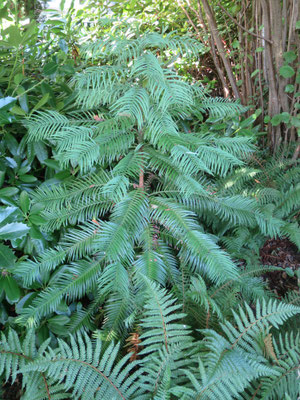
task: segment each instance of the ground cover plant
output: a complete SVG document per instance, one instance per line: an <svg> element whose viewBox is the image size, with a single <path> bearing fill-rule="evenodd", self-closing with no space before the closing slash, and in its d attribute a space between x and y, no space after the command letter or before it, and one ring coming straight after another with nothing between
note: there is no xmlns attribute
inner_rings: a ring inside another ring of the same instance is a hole
<svg viewBox="0 0 300 400"><path fill-rule="evenodd" d="M15 138L10 123L6 122L1 156L4 166L0 228L2 323L0 351L0 373L3 383L2 396L7 399L8 387L15 387L14 397L25 399L257 399L295 399L298 394L299 337L296 320L300 310L297 283L279 297L269 288L265 273L287 273L298 280L298 271L278 264L264 265L259 250L268 238L281 238L299 247L299 230L297 222L299 195L297 162L289 156L276 161L258 150L252 117L245 119L242 114L249 109L236 102L210 96L207 89L198 82L178 73L173 63L179 59L192 60L204 51L203 45L189 36L168 33L127 31L122 27L115 30L104 29L99 40L87 41L80 48L80 66L70 74L49 82L59 94L57 83L66 89L59 103L48 104L11 122L26 134L21 144ZM11 100L3 111L10 117L16 104ZM62 67L56 62L55 72Z"/></svg>

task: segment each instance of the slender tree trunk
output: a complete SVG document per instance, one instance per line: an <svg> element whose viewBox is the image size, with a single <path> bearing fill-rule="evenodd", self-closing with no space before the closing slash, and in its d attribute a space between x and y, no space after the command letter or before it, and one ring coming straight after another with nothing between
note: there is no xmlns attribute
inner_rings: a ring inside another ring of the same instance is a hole
<svg viewBox="0 0 300 400"><path fill-rule="evenodd" d="M283 141L287 145L296 141L297 134L296 127L283 122L278 125L272 121L273 117L283 112L287 113L292 117L297 117L298 112L296 95L300 89L300 85L296 79L297 73L290 78L284 78L280 72L282 66L287 64L285 53L291 51L298 55L298 59L288 64L295 69L300 61L300 41L296 26L299 16L300 5L299 0L240 0L240 11L233 17L221 1L197 0L198 11L191 4L193 0L184 0L184 10L189 22L199 38L202 30L210 35L211 56L226 98L230 89L231 93L244 104L254 104L253 100L259 103L262 110L262 114L259 121L263 131L265 129L264 116L268 116L272 122L268 122L268 144L275 152ZM228 20L223 21L227 17L236 24L238 43L239 41L238 51L233 47L234 41L230 34L224 36L226 43L220 35L217 22L228 27ZM225 13L219 18L212 5L217 5ZM287 88L288 84L293 85L294 89L292 93ZM233 70L239 63L240 69L236 68L234 75ZM299 149L295 153L298 157Z"/></svg>
<svg viewBox="0 0 300 400"><path fill-rule="evenodd" d="M241 98L237 84L235 78L233 74L232 68L226 55L226 52L222 41L220 37L216 22L214 16L210 6L207 0L201 0L211 33L213 39L215 43L225 68L232 90L235 98L239 99Z"/></svg>
<svg viewBox="0 0 300 400"><path fill-rule="evenodd" d="M276 84L276 77L274 69L273 61L272 46L269 42L265 42L265 62L267 77L267 82L269 86L269 90L268 113L270 117L280 113L280 108ZM263 13L264 36L270 40L271 38L271 32L270 15L271 11L269 6L269 2L265 0L261 0L261 4ZM273 127L269 124L268 130L269 132L269 139L271 140L273 149L277 149L280 144L281 140L281 130L280 125Z"/></svg>
<svg viewBox="0 0 300 400"><path fill-rule="evenodd" d="M211 53L215 67L218 74L220 80L222 84L224 96L226 98L229 96L230 90L228 86L225 78L225 74L220 65L218 57L216 53L215 45L212 37L210 37L210 43ZM205 22L203 16L200 3L198 0L198 17L199 21L203 27L204 32L208 37L208 30Z"/></svg>

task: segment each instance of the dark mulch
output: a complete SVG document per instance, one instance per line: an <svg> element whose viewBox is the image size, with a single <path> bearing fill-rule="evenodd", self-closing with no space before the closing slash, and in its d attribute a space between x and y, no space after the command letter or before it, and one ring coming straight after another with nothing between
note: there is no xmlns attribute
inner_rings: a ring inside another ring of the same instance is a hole
<svg viewBox="0 0 300 400"><path fill-rule="evenodd" d="M0 399L3 400L19 400L22 394L22 379L21 375L18 375L14 383L12 385L10 380L5 384L3 385L2 390L0 394Z"/></svg>
<svg viewBox="0 0 300 400"><path fill-rule="evenodd" d="M296 246L286 238L281 239L270 239L266 241L264 245L260 250L261 261L263 265L277 266L285 269L285 271L275 271L264 274L263 278L267 280L269 288L280 298L284 296L289 291L299 291L298 280L296 272L300 267L300 254Z"/></svg>

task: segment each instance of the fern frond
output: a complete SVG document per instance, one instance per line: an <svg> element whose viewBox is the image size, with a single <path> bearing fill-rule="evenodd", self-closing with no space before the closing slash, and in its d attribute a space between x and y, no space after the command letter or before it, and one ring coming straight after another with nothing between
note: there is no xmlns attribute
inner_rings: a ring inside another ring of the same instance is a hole
<svg viewBox="0 0 300 400"><path fill-rule="evenodd" d="M148 224L144 229L141 235L140 242L143 249L143 253L138 257L134 264L135 269L148 278L161 284L165 284L167 276L167 266L158 251L156 243L154 237L155 234L153 229Z"/></svg>
<svg viewBox="0 0 300 400"><path fill-rule="evenodd" d="M0 353L0 375L4 374L6 383L10 377L13 384L20 370L24 368L29 364L45 350L51 340L49 339L41 345L39 349L36 348L36 344L35 335L33 330L28 330L26 335L21 342L15 330L9 330L7 337L1 332ZM27 395L33 396L37 390L46 394L50 392L49 385L49 381L42 372L31 372L23 377L22 386L27 388ZM33 382L35 387L31 386Z"/></svg>
<svg viewBox="0 0 300 400"><path fill-rule="evenodd" d="M287 319L300 312L300 308L293 305L278 302L275 300L269 300L268 304L264 299L261 302L257 300L256 305L255 314L249 305L245 304L246 313L244 312L242 307L239 307L239 314L233 312L234 319L236 324L236 328L229 322L227 321L221 324L222 328L231 344L232 349L236 347L241 348L249 352L253 352L252 344L254 343L261 330L265 328L266 326L271 325L277 328L284 323Z"/></svg>
<svg viewBox="0 0 300 400"><path fill-rule="evenodd" d="M69 125L69 120L66 116L62 115L56 111L49 111L45 112L38 112L30 119L26 120L25 125L28 130L28 134L29 140L40 140L49 139L61 128Z"/></svg>
<svg viewBox="0 0 300 400"><path fill-rule="evenodd" d="M140 337L145 348L140 354L148 354L156 351L163 346L168 353L170 345L181 343L181 347L189 346L192 340L189 335L189 331L185 325L175 322L185 317L185 314L177 311L182 308L180 304L176 304L176 298L147 278L143 277L143 281L145 282L147 289L147 302L145 305L145 310L144 317L142 321L143 334Z"/></svg>
<svg viewBox="0 0 300 400"><path fill-rule="evenodd" d="M115 102L111 108L111 111L118 115L125 115L131 118L135 118L139 129L142 127L145 117L149 111L150 104L148 95L145 89L141 88L131 88L121 97Z"/></svg>
<svg viewBox="0 0 300 400"><path fill-rule="evenodd" d="M19 262L15 267L15 273L20 276L25 286L30 286L34 282L41 279L41 273L48 272L53 270L62 263L63 263L66 258L66 252L60 247L56 247L58 248L45 250L43 253L34 260L27 260Z"/></svg>
<svg viewBox="0 0 300 400"><path fill-rule="evenodd" d="M18 322L30 326L36 326L39 320L43 317L56 310L58 306L63 298L67 300L77 299L81 297L95 289L95 285L97 278L100 274L101 270L101 259L93 262L84 260L73 263L67 268L62 268L56 276L52 286L49 287L39 294L28 308L23 308L19 317L18 318Z"/></svg>
<svg viewBox="0 0 300 400"><path fill-rule="evenodd" d="M215 97L213 98L208 98L202 99L199 103L199 107L205 111L208 110L212 117L229 117L237 114L238 113L244 112L248 109L239 103L223 98Z"/></svg>
<svg viewBox="0 0 300 400"><path fill-rule="evenodd" d="M22 370L22 372L35 371L39 371L44 373L56 382L64 384L65 391L71 390L72 398L77 399L87 400L92 398L96 400L115 399L120 399L124 400L129 398L136 399L141 394L141 390L134 383L138 377L138 371L133 372L137 362L128 363L129 355L125 356L121 360L117 361L119 346L112 343L103 351L102 344L99 338L94 344L86 334L81 335L77 334L77 342L72 336L70 339L70 345L60 339L58 342L58 350L55 352L49 349L49 351L44 353L44 356Z"/></svg>
<svg viewBox="0 0 300 400"><path fill-rule="evenodd" d="M164 382L167 376L179 382L185 377L179 369L185 366L195 364L192 356L193 342L189 329L179 321L186 315L178 312L181 308L181 304L176 304L176 298L147 278L143 277L142 282L146 285L147 291L144 317L141 324L143 332L140 337L143 348L139 354L143 357L142 365L145 367L145 375L141 377L141 386L151 393L156 394L158 390L163 388Z"/></svg>

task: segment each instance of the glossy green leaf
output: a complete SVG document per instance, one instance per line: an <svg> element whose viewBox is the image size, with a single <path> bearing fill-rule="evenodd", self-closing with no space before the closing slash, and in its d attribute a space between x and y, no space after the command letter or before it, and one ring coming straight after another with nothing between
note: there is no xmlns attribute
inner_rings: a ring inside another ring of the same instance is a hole
<svg viewBox="0 0 300 400"><path fill-rule="evenodd" d="M14 78L14 83L17 85L19 85L22 81L24 79L24 75L21 73L19 73L15 75Z"/></svg>
<svg viewBox="0 0 300 400"><path fill-rule="evenodd" d="M7 28L6 32L9 33L9 37L8 37L7 41L11 46L18 47L22 42L22 37L20 32L20 28L16 26L9 26L11 27Z"/></svg>
<svg viewBox="0 0 300 400"><path fill-rule="evenodd" d="M20 107L18 105L14 105L10 111L11 112L14 114L22 116L26 116L26 112Z"/></svg>
<svg viewBox="0 0 300 400"><path fill-rule="evenodd" d="M21 107L25 112L26 113L30 112L29 111L28 98L27 94L26 94L19 96L19 103Z"/></svg>
<svg viewBox="0 0 300 400"><path fill-rule="evenodd" d="M8 187L0 189L0 198L3 197L9 197L13 196L19 192L19 189L15 187Z"/></svg>
<svg viewBox="0 0 300 400"><path fill-rule="evenodd" d="M5 277L4 282L3 288L4 288L6 295L8 300L13 303L17 301L20 297L21 293L20 289L15 279L9 275Z"/></svg>
<svg viewBox="0 0 300 400"><path fill-rule="evenodd" d="M285 88L285 92L290 93L292 93L294 91L295 87L294 85L290 84L288 84Z"/></svg>
<svg viewBox="0 0 300 400"><path fill-rule="evenodd" d="M30 215L29 219L30 221L31 222L36 225L41 225L46 223L47 221L42 216L38 215Z"/></svg>
<svg viewBox="0 0 300 400"><path fill-rule="evenodd" d="M8 6L4 6L1 10L0 8L0 19L7 19L8 17Z"/></svg>
<svg viewBox="0 0 300 400"><path fill-rule="evenodd" d="M48 166L48 167L53 169L58 170L60 169L59 162L55 160L50 159L46 159L45 161L44 159L44 164Z"/></svg>
<svg viewBox="0 0 300 400"><path fill-rule="evenodd" d="M11 240L23 237L27 234L30 228L26 225L24 223L12 222L14 223L7 224L1 227L0 230L0 239L5 240Z"/></svg>
<svg viewBox="0 0 300 400"><path fill-rule="evenodd" d="M65 40L61 38L60 38L58 43L61 50L66 54L68 54L68 46Z"/></svg>
<svg viewBox="0 0 300 400"><path fill-rule="evenodd" d="M0 207L0 227L17 220L18 216L20 216L21 215L19 209L16 207Z"/></svg>
<svg viewBox="0 0 300 400"><path fill-rule="evenodd" d="M36 141L38 142L34 142L33 145L36 157L37 157L41 164L42 163L48 158L48 153L46 145L41 141Z"/></svg>
<svg viewBox="0 0 300 400"><path fill-rule="evenodd" d="M18 154L19 144L15 137L11 134L7 132L6 131L4 138L5 138L5 142L6 146L9 150L13 156L19 155Z"/></svg>
<svg viewBox="0 0 300 400"><path fill-rule="evenodd" d="M267 123L269 123L271 119L270 116L265 116L264 118L264 122Z"/></svg>
<svg viewBox="0 0 300 400"><path fill-rule="evenodd" d="M30 215L39 214L43 209L44 211L45 206L43 204L39 203L35 203L31 208L30 213Z"/></svg>
<svg viewBox="0 0 300 400"><path fill-rule="evenodd" d="M44 94L49 93L50 97L49 98L49 104L53 107L55 108L56 106L56 100L52 87L48 83L44 82L41 85L41 90L43 95L46 95Z"/></svg>
<svg viewBox="0 0 300 400"><path fill-rule="evenodd" d="M278 126L281 123L288 123L290 119L290 114L286 112L283 112L283 113L275 115L271 120L271 124L274 126Z"/></svg>
<svg viewBox="0 0 300 400"><path fill-rule="evenodd" d="M294 117L292 117L291 120L291 124L297 128L300 128L300 117L298 116Z"/></svg>
<svg viewBox="0 0 300 400"><path fill-rule="evenodd" d="M35 176L31 175L20 175L19 178L22 182L29 183L35 182L38 179Z"/></svg>
<svg viewBox="0 0 300 400"><path fill-rule="evenodd" d="M34 226L33 225L30 229L29 234L32 239L43 239L43 236L39 230Z"/></svg>
<svg viewBox="0 0 300 400"><path fill-rule="evenodd" d="M15 120L15 116L5 111L0 110L0 125L10 124L11 123Z"/></svg>
<svg viewBox="0 0 300 400"><path fill-rule="evenodd" d="M28 172L29 172L31 168L30 165L27 165L22 167L18 170L18 174L20 175L24 175Z"/></svg>
<svg viewBox="0 0 300 400"><path fill-rule="evenodd" d="M280 114L282 122L287 123L288 123L290 119L290 114L288 112L284 112Z"/></svg>
<svg viewBox="0 0 300 400"><path fill-rule="evenodd" d="M30 206L30 200L27 192L26 191L22 191L20 195L19 202L20 202L20 206L22 210L26 215L28 211Z"/></svg>
<svg viewBox="0 0 300 400"><path fill-rule="evenodd" d="M46 104L49 99L50 95L49 93L46 93L39 101L34 107L32 111L35 111L42 107L45 103Z"/></svg>
<svg viewBox="0 0 300 400"><path fill-rule="evenodd" d="M3 110L9 109L12 105L12 104L16 99L13 97L6 97L4 98L0 98L0 109Z"/></svg>
<svg viewBox="0 0 300 400"><path fill-rule="evenodd" d="M24 33L22 42L25 43L32 39L33 35L36 33L37 29L37 24L35 20L32 20L26 27L25 33Z"/></svg>
<svg viewBox="0 0 300 400"><path fill-rule="evenodd" d="M277 115L276 114L273 118L272 116L271 123L274 126L278 126L282 121L280 114Z"/></svg>
<svg viewBox="0 0 300 400"><path fill-rule="evenodd" d="M0 188L1 188L4 182L5 176L5 171L0 171Z"/></svg>
<svg viewBox="0 0 300 400"><path fill-rule="evenodd" d="M58 315L64 315L68 314L68 315L70 314L70 310L68 305L67 305L65 301L61 301L57 307L55 311Z"/></svg>
<svg viewBox="0 0 300 400"><path fill-rule="evenodd" d="M58 335L67 335L68 333L66 327L70 319L65 315L58 315L54 317L53 317L48 320L48 326L50 330L54 333Z"/></svg>
<svg viewBox="0 0 300 400"><path fill-rule="evenodd" d="M0 294L1 296L4 290L5 276L1 274L0 275Z"/></svg>
<svg viewBox="0 0 300 400"><path fill-rule="evenodd" d="M16 305L16 312L18 313L22 312L21 311L24 307L28 307L32 302L34 299L38 294L37 292L30 292L20 299Z"/></svg>
<svg viewBox="0 0 300 400"><path fill-rule="evenodd" d="M251 74L251 78L255 77L260 71L261 70L257 69Z"/></svg>
<svg viewBox="0 0 300 400"><path fill-rule="evenodd" d="M14 265L16 258L12 250L7 246L1 243L0 244L0 269L9 269L14 267Z"/></svg>
<svg viewBox="0 0 300 400"><path fill-rule="evenodd" d="M6 163L10 168L17 168L18 166L18 164L14 158L10 157L5 157Z"/></svg>

